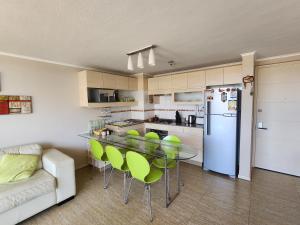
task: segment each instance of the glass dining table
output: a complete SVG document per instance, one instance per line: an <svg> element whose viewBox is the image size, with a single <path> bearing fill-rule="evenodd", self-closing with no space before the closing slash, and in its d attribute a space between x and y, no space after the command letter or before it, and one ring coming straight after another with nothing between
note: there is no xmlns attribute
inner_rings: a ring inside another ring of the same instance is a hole
<svg viewBox="0 0 300 225"><path fill-rule="evenodd" d="M180 173L180 161L187 160L195 157L199 154L197 150L191 146L184 144L177 143L161 140L155 140L140 136L124 135L117 135L113 134L104 136L96 136L92 134L88 133L83 133L78 136L88 139L95 139L105 145L112 145L124 149L148 155L154 158L163 158L165 163L164 169L165 197L165 206L168 207L175 198L179 195L180 191L181 182ZM169 193L170 185L167 167L169 160L176 160L177 193L171 198Z"/></svg>

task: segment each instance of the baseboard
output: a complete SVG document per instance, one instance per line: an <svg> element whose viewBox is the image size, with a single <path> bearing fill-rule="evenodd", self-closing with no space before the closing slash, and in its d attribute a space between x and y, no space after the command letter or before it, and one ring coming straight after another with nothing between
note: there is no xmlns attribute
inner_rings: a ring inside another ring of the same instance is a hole
<svg viewBox="0 0 300 225"><path fill-rule="evenodd" d="M78 170L88 166L89 164L90 163L86 163L84 164L83 164L79 166L77 166L75 170Z"/></svg>
<svg viewBox="0 0 300 225"><path fill-rule="evenodd" d="M238 178L241 179L249 181L251 181L251 178L249 177L244 176L240 175L238 175Z"/></svg>
<svg viewBox="0 0 300 225"><path fill-rule="evenodd" d="M187 160L183 162L187 163L198 166L202 167L202 162L191 160Z"/></svg>

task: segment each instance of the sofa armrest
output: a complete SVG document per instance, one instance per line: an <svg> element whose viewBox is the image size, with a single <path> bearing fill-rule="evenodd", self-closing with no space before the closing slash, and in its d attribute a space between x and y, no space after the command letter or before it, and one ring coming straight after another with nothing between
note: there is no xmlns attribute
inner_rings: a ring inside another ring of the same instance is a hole
<svg viewBox="0 0 300 225"><path fill-rule="evenodd" d="M43 165L43 169L45 170L55 177L57 182L56 192L57 198L57 203L59 203L73 196L75 196L76 192L75 175L75 171L74 160L70 157L64 154L56 149L49 149L43 151L42 159Z"/></svg>

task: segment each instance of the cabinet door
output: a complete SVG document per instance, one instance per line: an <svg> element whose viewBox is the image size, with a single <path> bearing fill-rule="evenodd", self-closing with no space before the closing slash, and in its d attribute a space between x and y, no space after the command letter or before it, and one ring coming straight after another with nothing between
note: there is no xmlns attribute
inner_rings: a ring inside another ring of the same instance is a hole
<svg viewBox="0 0 300 225"><path fill-rule="evenodd" d="M158 78L149 78L148 81L148 90L151 91L158 90Z"/></svg>
<svg viewBox="0 0 300 225"><path fill-rule="evenodd" d="M103 86L102 74L98 72L90 71L86 71L86 75L87 87L96 88L101 88L102 84Z"/></svg>
<svg viewBox="0 0 300 225"><path fill-rule="evenodd" d="M103 79L103 88L112 89L117 89L117 78L116 80L117 76L115 75L114 75L103 73L102 77Z"/></svg>
<svg viewBox="0 0 300 225"><path fill-rule="evenodd" d="M198 155L190 160L195 161L201 163L203 162L203 129L199 128L187 128L185 127L184 129L184 133L182 142L185 144L192 146L198 151Z"/></svg>
<svg viewBox="0 0 300 225"><path fill-rule="evenodd" d="M204 88L205 88L205 71L197 71L193 72L189 72L187 75L187 84L189 89Z"/></svg>
<svg viewBox="0 0 300 225"><path fill-rule="evenodd" d="M129 76L128 81L129 90L134 90L132 91L137 90L138 90L138 82L137 78L134 78L130 77Z"/></svg>
<svg viewBox="0 0 300 225"><path fill-rule="evenodd" d="M171 76L161 76L163 77L158 77L158 90L171 90L172 87Z"/></svg>
<svg viewBox="0 0 300 225"><path fill-rule="evenodd" d="M242 76L241 71L242 73L242 66L240 65L238 65L236 66L225 67L224 70L224 84L237 84L242 83Z"/></svg>
<svg viewBox="0 0 300 225"><path fill-rule="evenodd" d="M185 73L183 74L179 74L173 75L171 76L172 84L172 89L178 90L183 89L183 90L187 89L187 74Z"/></svg>
<svg viewBox="0 0 300 225"><path fill-rule="evenodd" d="M129 89L128 78L129 77L121 76L116 76L117 84L117 89L120 90L127 90Z"/></svg>
<svg viewBox="0 0 300 225"><path fill-rule="evenodd" d="M219 85L223 85L223 68L218 68L214 69L204 71L206 72L206 86Z"/></svg>

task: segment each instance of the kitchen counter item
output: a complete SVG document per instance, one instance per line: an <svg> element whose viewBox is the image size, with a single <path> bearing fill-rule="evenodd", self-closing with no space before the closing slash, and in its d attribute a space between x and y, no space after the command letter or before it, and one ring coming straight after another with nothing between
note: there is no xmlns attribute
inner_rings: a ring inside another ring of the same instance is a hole
<svg viewBox="0 0 300 225"><path fill-rule="evenodd" d="M188 124L196 124L196 116L194 115L188 115L188 119L187 120Z"/></svg>

